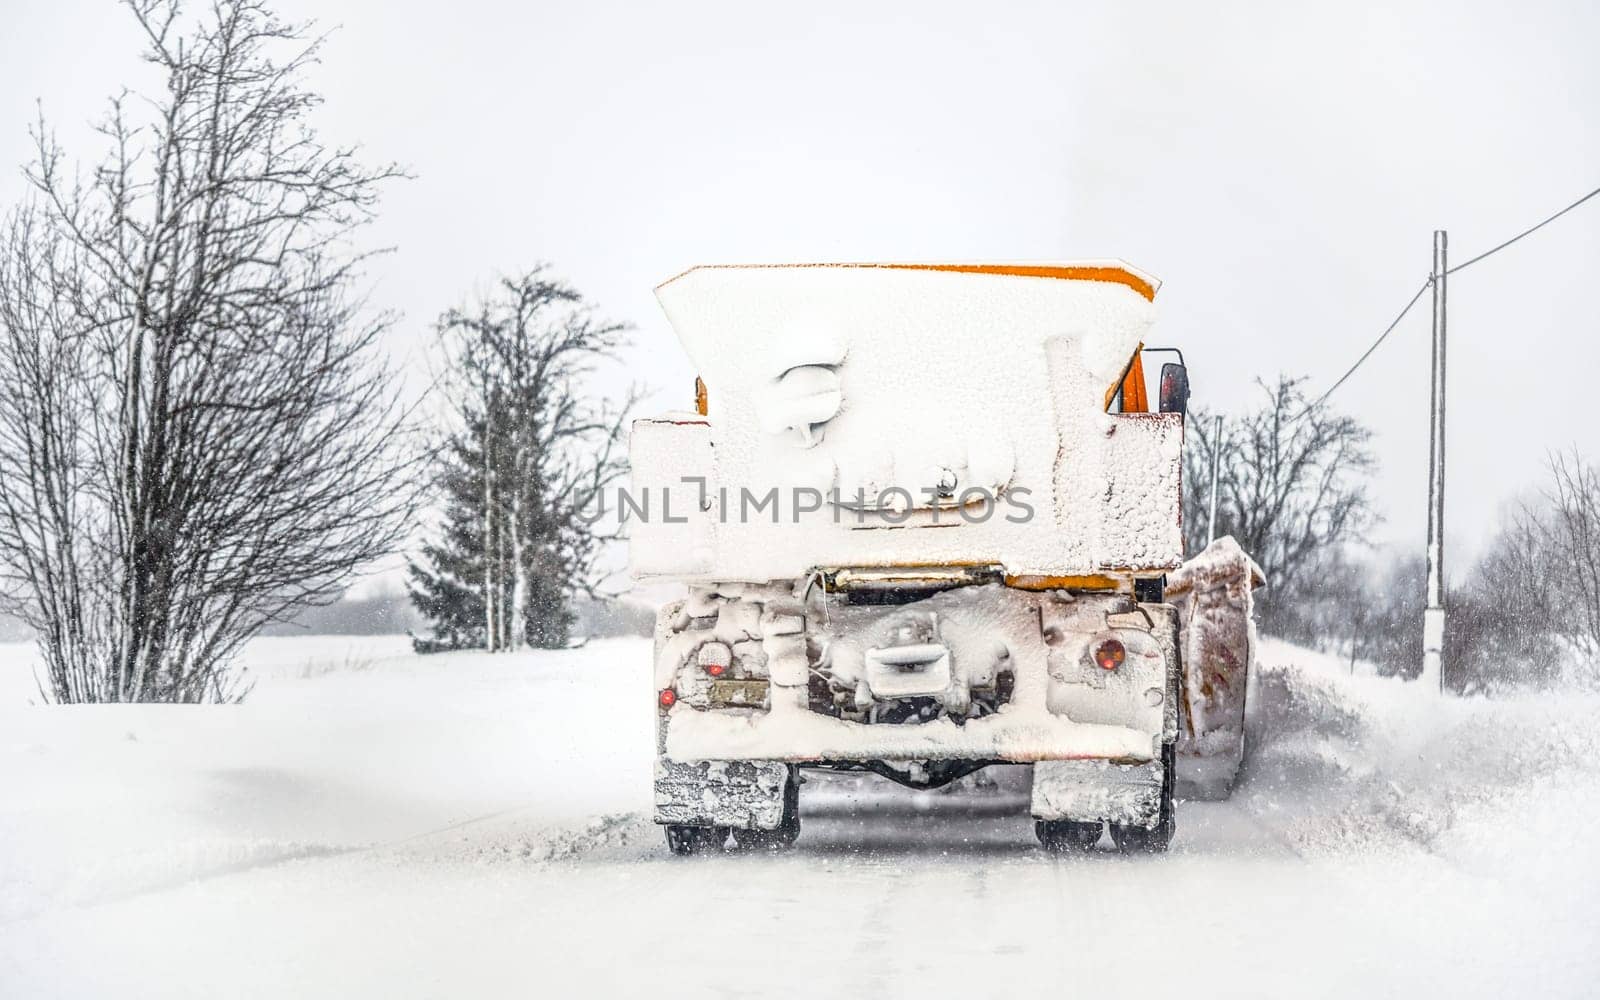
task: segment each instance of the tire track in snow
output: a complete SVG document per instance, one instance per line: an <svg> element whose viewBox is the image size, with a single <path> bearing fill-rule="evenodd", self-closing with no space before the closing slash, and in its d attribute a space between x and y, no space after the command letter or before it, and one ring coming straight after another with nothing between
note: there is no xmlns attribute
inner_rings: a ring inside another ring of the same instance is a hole
<svg viewBox="0 0 1600 1000"><path fill-rule="evenodd" d="M18 908L0 918L0 928L26 922L60 909L81 909L113 904L174 890L209 883L219 879L281 867L299 861L317 861L398 852L531 812L535 807L519 806L474 816L431 829L393 839L356 844L245 842L220 842L200 849L220 854L245 854L254 856L212 865L203 860L180 860L177 867L191 866L176 874L170 870L129 878L125 868L120 877L133 883L122 888L96 891L91 887L67 891ZM595 834L647 822L640 813L623 813L594 817L585 826L566 829L556 827L544 856L536 856L531 847L521 857L538 863L582 858L592 847ZM531 829L552 829L532 825Z"/></svg>
<svg viewBox="0 0 1600 1000"><path fill-rule="evenodd" d="M234 875L283 865L295 861L337 857L363 850L341 845L226 842L197 848L189 844L189 853L241 854L254 855L237 861L212 864L192 857L178 860L177 867L190 866L189 870L173 874L170 863L165 871L130 875L125 864L115 877L126 883L122 888L97 889L91 884L47 895L40 902L16 908L0 920L0 928L27 922L60 909L83 909L121 902ZM148 852L140 856L141 861L153 857Z"/></svg>

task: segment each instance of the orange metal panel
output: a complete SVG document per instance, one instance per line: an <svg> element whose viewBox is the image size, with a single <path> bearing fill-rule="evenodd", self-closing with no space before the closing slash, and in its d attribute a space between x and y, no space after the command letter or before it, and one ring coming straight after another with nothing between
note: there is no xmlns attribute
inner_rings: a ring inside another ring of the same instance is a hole
<svg viewBox="0 0 1600 1000"><path fill-rule="evenodd" d="M1017 589L1032 590L1074 590L1113 591L1121 589L1124 585L1124 581L1112 576L1096 574L1084 575L1058 576L1006 576L1005 581L1006 585Z"/></svg>
<svg viewBox="0 0 1600 1000"><path fill-rule="evenodd" d="M1152 302L1157 288L1151 281L1120 267L1104 265L963 264L959 263L797 263L791 264L718 265L700 265L707 268L815 267L896 269L903 270L923 270L1047 278L1052 279L1097 281L1122 284ZM664 286L699 268L691 268L663 282Z"/></svg>
<svg viewBox="0 0 1600 1000"><path fill-rule="evenodd" d="M1129 368L1122 382L1123 413L1149 413L1149 406L1141 353L1136 352Z"/></svg>

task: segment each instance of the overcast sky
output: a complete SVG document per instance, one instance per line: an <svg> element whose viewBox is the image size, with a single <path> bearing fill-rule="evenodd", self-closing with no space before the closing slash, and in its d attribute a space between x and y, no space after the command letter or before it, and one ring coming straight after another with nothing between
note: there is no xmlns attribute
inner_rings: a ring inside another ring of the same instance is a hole
<svg viewBox="0 0 1600 1000"><path fill-rule="evenodd" d="M452 3L282 0L280 10L338 28L315 80L329 100L318 120L327 140L362 143L372 160L400 160L417 178L391 188L372 240L398 248L374 267L374 300L404 313L390 350L420 372L431 318L495 275L548 259L612 316L638 326L631 374L662 389L650 408L686 405L693 375L652 299L652 286L693 263L750 261L1123 258L1162 278L1156 340L1184 348L1199 407L1241 408L1255 378L1285 371L1328 385L1385 326L1428 273L1432 229L1447 228L1459 262L1600 185L1600 3L1330 4L1314 15L1279 4L628 4L463 0ZM1590 415L1600 363L1600 198L1450 283L1448 526L1458 574L1508 497L1536 480L1546 450L1574 445L1600 459L1600 429ZM75 152L91 152L85 126L119 85L151 86L130 18L109 0L4 0L0 40L0 202L15 200L37 100ZM1425 521L1429 317L1425 301L1334 400L1378 430L1380 542L1420 550Z"/></svg>

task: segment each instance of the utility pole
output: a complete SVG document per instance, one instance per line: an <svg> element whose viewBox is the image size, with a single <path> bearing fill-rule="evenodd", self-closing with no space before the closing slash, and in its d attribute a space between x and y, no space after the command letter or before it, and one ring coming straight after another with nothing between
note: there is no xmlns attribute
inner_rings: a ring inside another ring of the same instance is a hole
<svg viewBox="0 0 1600 1000"><path fill-rule="evenodd" d="M1427 605L1424 614L1424 662L1420 681L1428 688L1443 691L1443 642L1445 630L1445 574L1443 557L1445 462L1446 310L1447 234L1441 230L1433 233L1433 266L1432 279L1433 301L1431 405L1427 557L1428 562Z"/></svg>
<svg viewBox="0 0 1600 1000"><path fill-rule="evenodd" d="M1211 471L1211 487L1209 505L1208 535L1207 541L1208 547L1215 539L1218 491L1218 483L1222 422L1222 418L1220 414L1215 417L1214 426Z"/></svg>

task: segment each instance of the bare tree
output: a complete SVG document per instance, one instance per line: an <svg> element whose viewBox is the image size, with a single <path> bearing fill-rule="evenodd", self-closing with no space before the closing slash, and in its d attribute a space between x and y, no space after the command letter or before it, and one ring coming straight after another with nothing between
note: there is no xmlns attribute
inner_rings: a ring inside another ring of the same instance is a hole
<svg viewBox="0 0 1600 1000"><path fill-rule="evenodd" d="M1542 507L1524 505L1507 529L1501 562L1514 569L1536 602L1530 611L1543 617L1549 631L1565 639L1579 657L1592 668L1600 658L1600 469L1575 452L1551 455L1548 461L1549 484L1544 494Z"/></svg>
<svg viewBox="0 0 1600 1000"><path fill-rule="evenodd" d="M9 607L39 634L51 698L62 702L227 700L242 694L229 659L262 625L335 598L361 567L396 546L412 503L394 385L374 354L388 318L370 317L353 293L364 256L350 239L371 218L378 186L398 171L360 166L351 150L323 146L306 121L320 99L300 82L322 46L305 25L283 23L258 0L216 0L197 21L185 17L177 0L135 0L127 4L146 39L145 58L163 78L150 98L118 97L100 128L110 152L83 176L73 172L42 121L36 133L37 159L28 172L34 195L7 220L0 269L0 559Z"/></svg>
<svg viewBox="0 0 1600 1000"><path fill-rule="evenodd" d="M1575 654L1592 659L1597 649L1593 636L1585 637L1593 617L1585 611L1585 587L1561 498L1574 502L1573 489L1581 486L1582 467L1559 457L1551 459L1552 486L1547 493L1511 505L1483 556L1449 597L1445 682L1456 690L1481 691L1513 686L1545 685L1560 679Z"/></svg>
<svg viewBox="0 0 1600 1000"><path fill-rule="evenodd" d="M1459 690L1476 691L1523 685L1547 685L1566 678L1591 684L1600 681L1600 470L1573 451L1548 457L1546 485L1538 495L1512 504L1482 557L1450 597L1450 615L1446 637L1446 683Z"/></svg>
<svg viewBox="0 0 1600 1000"><path fill-rule="evenodd" d="M1449 616L1445 642L1445 683L1454 690L1472 692L1524 685L1545 685L1559 678L1569 657L1557 627L1563 609L1555 602L1558 590L1546 562L1551 535L1547 534L1546 511L1537 505L1519 504L1504 522L1481 560L1449 595Z"/></svg>
<svg viewBox="0 0 1600 1000"><path fill-rule="evenodd" d="M1339 603L1352 636L1351 651L1352 666L1357 658L1372 662L1380 675L1413 678L1420 673L1423 656L1422 634L1424 609L1426 604L1426 560L1421 553L1406 552L1390 559L1386 564L1362 563L1354 566Z"/></svg>
<svg viewBox="0 0 1600 1000"><path fill-rule="evenodd" d="M437 455L446 508L443 540L424 547L424 565L414 562L411 571L413 602L436 623L435 639L420 641L418 649L482 646L492 651L527 644L545 647L565 645L572 620L570 597L579 593L596 598L602 575L597 568L605 544L619 536L601 527L591 515L601 506L602 492L627 472L622 447L627 416L640 395L636 388L617 404L596 396L588 382L599 363L616 358L628 328L595 319L577 290L537 269L499 282L494 293L468 308L448 311L437 325L447 358L445 392L454 407L454 427Z"/></svg>
<svg viewBox="0 0 1600 1000"><path fill-rule="evenodd" d="M1192 553L1204 545L1210 488L1212 448L1220 448L1217 533L1232 536L1261 565L1269 580L1260 605L1265 624L1285 626L1297 605L1307 600L1319 573L1332 572L1347 545L1359 539L1374 519L1365 484L1375 465L1369 446L1371 431L1352 418L1320 408L1307 409L1301 379L1279 376L1275 383L1256 382L1264 395L1256 409L1223 421L1220 440L1213 441L1212 419L1197 412L1187 424L1194 438L1186 449L1185 492L1187 546Z"/></svg>
<svg viewBox="0 0 1600 1000"><path fill-rule="evenodd" d="M1553 455L1548 462L1552 485L1547 495L1551 508L1546 534L1550 557L1545 568L1547 578L1556 590L1549 603L1561 605L1555 620L1557 633L1564 635L1590 661L1600 656L1600 469L1585 461L1575 451L1568 455Z"/></svg>

